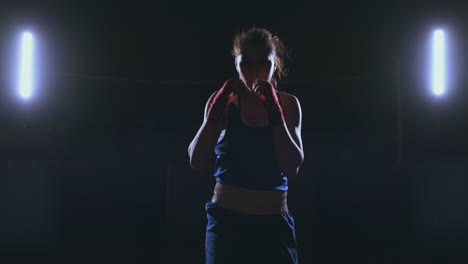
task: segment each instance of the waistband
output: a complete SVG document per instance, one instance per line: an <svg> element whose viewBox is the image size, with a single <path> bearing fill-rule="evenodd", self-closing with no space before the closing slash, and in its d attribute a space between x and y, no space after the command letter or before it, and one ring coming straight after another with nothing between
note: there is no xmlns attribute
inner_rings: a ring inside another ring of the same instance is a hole
<svg viewBox="0 0 468 264"><path fill-rule="evenodd" d="M227 184L223 184L219 182L216 182L212 199L213 203L221 207L234 211L246 214L263 215L280 214L288 211L287 202L287 191L276 191L254 190L250 190Z"/></svg>

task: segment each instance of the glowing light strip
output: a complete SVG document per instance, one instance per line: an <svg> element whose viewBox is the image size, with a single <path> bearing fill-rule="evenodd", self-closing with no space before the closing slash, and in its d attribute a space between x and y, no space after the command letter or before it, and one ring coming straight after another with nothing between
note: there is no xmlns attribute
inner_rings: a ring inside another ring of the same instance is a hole
<svg viewBox="0 0 468 264"><path fill-rule="evenodd" d="M444 93L446 88L445 61L445 36L444 31L440 30L436 30L433 34L432 59L432 90L435 95L440 95Z"/></svg>
<svg viewBox="0 0 468 264"><path fill-rule="evenodd" d="M21 97L26 98L30 97L32 93L33 77L33 37L31 33L27 32L23 34L21 40L21 49L20 62L19 85L19 93Z"/></svg>

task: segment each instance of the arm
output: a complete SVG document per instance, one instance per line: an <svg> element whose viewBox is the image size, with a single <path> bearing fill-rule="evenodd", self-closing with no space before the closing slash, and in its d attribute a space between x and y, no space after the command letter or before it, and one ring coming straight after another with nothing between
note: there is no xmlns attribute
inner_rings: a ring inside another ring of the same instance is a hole
<svg viewBox="0 0 468 264"><path fill-rule="evenodd" d="M237 78L231 78L233 79L226 80L222 87L211 95L206 104L203 123L195 137L189 146L188 151L191 166L194 170L203 171L207 171L209 167L211 159L213 156L213 149L217 142L223 129L226 124L228 105L236 98L238 93L245 89L241 80Z"/></svg>
<svg viewBox="0 0 468 264"><path fill-rule="evenodd" d="M188 152L190 159L190 165L193 169L197 171L204 172L209 169L210 163L213 153L213 149L216 144L222 130L223 124L219 124L211 121L208 121L206 117L209 107L217 92L217 91L211 95L206 104L205 109L204 115L204 119L203 123L188 148Z"/></svg>
<svg viewBox="0 0 468 264"><path fill-rule="evenodd" d="M279 167L288 178L297 176L299 169L303 162L304 158L303 146L302 144L301 133L302 113L299 101L295 96L289 96L288 100L285 100L285 103L282 108L283 108L285 122L273 126L273 137L276 157Z"/></svg>

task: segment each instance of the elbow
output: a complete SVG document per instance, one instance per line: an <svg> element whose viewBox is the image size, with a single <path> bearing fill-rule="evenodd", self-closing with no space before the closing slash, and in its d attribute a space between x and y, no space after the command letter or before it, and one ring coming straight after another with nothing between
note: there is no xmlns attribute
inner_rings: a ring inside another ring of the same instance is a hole
<svg viewBox="0 0 468 264"><path fill-rule="evenodd" d="M207 172L209 168L208 162L203 162L205 161L197 159L192 155L190 155L190 161L189 159L190 167L191 167L193 171L200 172Z"/></svg>
<svg viewBox="0 0 468 264"><path fill-rule="evenodd" d="M191 167L193 171L200 172L207 172L209 168L207 165L204 165L200 163L194 162L191 160L190 161L190 167Z"/></svg>
<svg viewBox="0 0 468 264"><path fill-rule="evenodd" d="M303 160L302 159L297 161L292 164L287 164L289 165L282 166L281 170L285 175L288 179L296 178L298 176L300 168L303 162Z"/></svg>
<svg viewBox="0 0 468 264"><path fill-rule="evenodd" d="M289 179L296 177L297 175L298 170L293 166L280 166L280 169L283 174Z"/></svg>
<svg viewBox="0 0 468 264"><path fill-rule="evenodd" d="M189 163L193 171L200 172L206 172L209 170L209 166L208 162L207 162L202 159L200 159L199 155L194 155L194 152L191 144L188 149Z"/></svg>
<svg viewBox="0 0 468 264"><path fill-rule="evenodd" d="M290 169L286 169L282 170L285 175L288 179L292 179L297 177L298 175L299 168L295 169L294 168Z"/></svg>

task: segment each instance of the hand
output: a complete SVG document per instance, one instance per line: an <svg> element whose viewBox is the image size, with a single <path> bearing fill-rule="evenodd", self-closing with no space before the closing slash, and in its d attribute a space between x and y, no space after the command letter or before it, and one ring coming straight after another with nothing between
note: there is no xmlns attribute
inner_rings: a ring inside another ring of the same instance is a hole
<svg viewBox="0 0 468 264"><path fill-rule="evenodd" d="M261 79L257 79L253 84L253 90L260 98L265 104L266 107L269 112L278 112L281 108L274 86L269 82Z"/></svg>
<svg viewBox="0 0 468 264"><path fill-rule="evenodd" d="M231 78L226 81L222 87L218 92L214 100L220 100L228 105L229 104L241 93L245 91L247 89L242 81L238 78Z"/></svg>
<svg viewBox="0 0 468 264"><path fill-rule="evenodd" d="M282 108L279 102L277 94L273 85L269 82L261 79L257 79L253 84L253 91L258 94L260 98L264 103L269 115L269 122L271 126L284 122L284 118Z"/></svg>
<svg viewBox="0 0 468 264"><path fill-rule="evenodd" d="M269 82L261 79L258 79L253 83L252 88L253 92L257 94L260 98L261 100L265 102L267 98L270 100L274 93L275 93L273 85Z"/></svg>
<svg viewBox="0 0 468 264"><path fill-rule="evenodd" d="M233 78L226 81L216 94L210 105L210 107L207 113L207 120L213 121L219 124L224 118L227 107L236 97L246 89L242 81L237 78Z"/></svg>

